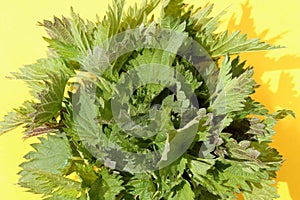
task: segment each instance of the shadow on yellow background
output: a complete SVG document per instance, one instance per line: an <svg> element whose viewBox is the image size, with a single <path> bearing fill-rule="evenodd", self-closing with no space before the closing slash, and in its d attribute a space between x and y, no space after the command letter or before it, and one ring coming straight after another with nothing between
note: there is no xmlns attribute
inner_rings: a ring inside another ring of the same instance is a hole
<svg viewBox="0 0 300 200"><path fill-rule="evenodd" d="M300 57L295 55L285 55L279 58L271 58L267 56L267 52L260 52L256 53L244 53L241 57L247 60L247 63L254 66L254 78L261 86L254 95L255 100L262 102L272 113L277 109L284 108L293 110L298 118L294 119L289 117L279 122L275 129L277 133L274 138L273 147L277 148L286 160L278 174L277 180L281 182L287 182L291 199L300 199L299 185L300 175L299 171L300 159L299 153L300 141L300 130L299 126L300 122L300 94L296 87L300 82ZM253 18L251 18L251 7L248 2L242 5L242 16L239 24L234 16L230 19L228 26L229 30L241 30L246 33L252 38L259 38L272 44L282 37L282 34L269 40L265 38L268 31L267 29L259 34L255 32L255 24Z"/></svg>

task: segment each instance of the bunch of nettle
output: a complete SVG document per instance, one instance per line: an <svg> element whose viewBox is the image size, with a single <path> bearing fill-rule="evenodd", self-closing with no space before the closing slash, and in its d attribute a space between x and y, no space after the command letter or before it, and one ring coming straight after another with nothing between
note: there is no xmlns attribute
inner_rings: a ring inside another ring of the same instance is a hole
<svg viewBox="0 0 300 200"><path fill-rule="evenodd" d="M274 179L283 159L277 151L269 146L277 120L294 113L288 110L281 110L271 114L262 105L251 98L257 86L252 77L254 68L245 66L245 61L240 61L238 54L242 52L264 50L276 48L256 39L247 39L246 35L239 32L217 32L219 17L209 17L213 5L208 5L195 9L179 0L149 0L123 11L125 0L114 0L105 17L95 23L83 20L71 10L71 18L54 18L53 22L45 20L41 25L45 27L50 37L45 39L49 44L48 57L39 60L34 64L23 67L20 73L13 73L14 78L24 80L29 86L33 99L24 102L22 106L7 115L1 123L0 134L22 125L25 129L25 138L39 135L40 143L31 144L34 149L25 156L27 162L22 163L19 184L31 192L43 195L43 199L55 200L62 199L79 200L118 199L160 200L165 199L235 199L237 193L242 193L245 199L271 199L277 197ZM161 13L158 19L154 18L153 10L161 5Z"/></svg>

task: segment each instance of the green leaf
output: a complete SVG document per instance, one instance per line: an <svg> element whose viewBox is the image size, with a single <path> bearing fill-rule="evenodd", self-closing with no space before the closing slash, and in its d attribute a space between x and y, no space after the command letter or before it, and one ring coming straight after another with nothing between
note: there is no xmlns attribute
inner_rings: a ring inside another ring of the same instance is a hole
<svg viewBox="0 0 300 200"><path fill-rule="evenodd" d="M215 165L215 160L211 159L206 159L204 160L191 160L190 164L189 162L189 167L193 175L193 179L200 184L203 178L202 177L206 175L208 170L213 167L214 163Z"/></svg>
<svg viewBox="0 0 300 200"><path fill-rule="evenodd" d="M173 181L175 181L180 178L183 174L185 169L186 169L187 162L188 162L186 158L182 157L183 158L180 158L173 163L166 167L159 170L159 175L163 178L170 179L171 183Z"/></svg>
<svg viewBox="0 0 300 200"><path fill-rule="evenodd" d="M213 34L214 30L215 32L219 24L220 18L221 16L225 14L225 12L223 11L215 17L209 17L213 9L214 4L208 4L202 8L199 8L191 14L191 18L189 20L189 26L192 26L193 30L198 31L196 32L201 33L202 32L206 34L202 36L205 37L210 37L209 33L210 34Z"/></svg>
<svg viewBox="0 0 300 200"><path fill-rule="evenodd" d="M250 192L253 189L249 186L249 182L254 183L258 183L263 179L259 176L259 172L258 172L254 170L249 167L245 167L245 165L236 163L233 163L230 167L226 168L221 174L220 172L220 179L223 180L223 185L232 188L235 192L239 193L240 191L241 190Z"/></svg>
<svg viewBox="0 0 300 200"><path fill-rule="evenodd" d="M60 75L54 74L49 75L50 79L49 81L45 81L45 85L47 89L42 91L39 95L39 97L40 103L36 104L35 112L34 115L34 119L35 123L40 124L47 122L53 118L58 116L60 111L62 107L62 102L64 95L65 87L67 83L68 79L68 77L62 72L61 71Z"/></svg>
<svg viewBox="0 0 300 200"><path fill-rule="evenodd" d="M75 74L74 73L73 69L69 69L65 64L62 59L58 58L47 58L42 59L38 59L36 63L29 65L27 65L20 69L20 72L13 72L12 75L14 76L9 78L24 80L29 87L31 91L29 92L36 98L38 98L41 91L45 89L45 81L50 81L52 80L54 75L58 76L62 73L63 73L65 77L70 77Z"/></svg>
<svg viewBox="0 0 300 200"><path fill-rule="evenodd" d="M252 165L245 163L231 161L223 159L213 160L208 160L206 159L197 161L193 160L190 165L191 173L192 171L194 181L198 184L202 186L208 191L212 194L219 196L224 199L234 198L232 191L238 192L243 191L251 191L253 187L250 187L249 183L259 183L263 179L268 178L265 173L257 170L259 165Z"/></svg>
<svg viewBox="0 0 300 200"><path fill-rule="evenodd" d="M272 114L273 117L278 120L281 119L282 119L290 115L291 116L295 118L296 117L294 112L290 110L284 109L283 110L279 110Z"/></svg>
<svg viewBox="0 0 300 200"><path fill-rule="evenodd" d="M92 22L88 21L88 24L86 24L82 18L77 14L74 12L72 6L71 8L71 15L72 19L69 20L70 24L70 30L73 36L74 40L74 44L80 51L83 55L86 55L88 49L91 49L92 43L92 34L94 30L95 26Z"/></svg>
<svg viewBox="0 0 300 200"><path fill-rule="evenodd" d="M45 27L50 37L51 38L43 38L50 44L49 48L54 49L62 58L69 60L75 60L86 54L87 50L91 48L93 39L92 34L94 31L95 27L94 23L88 21L87 24L81 19L79 15L74 12L71 7L71 19L64 18L63 16L61 20L54 16L54 22L46 20L42 23L39 23L40 25Z"/></svg>
<svg viewBox="0 0 300 200"><path fill-rule="evenodd" d="M193 200L195 199L195 195L192 189L191 188L190 184L186 181L183 181L182 183L174 188L175 191L173 195L170 199L173 200Z"/></svg>
<svg viewBox="0 0 300 200"><path fill-rule="evenodd" d="M242 74L238 77L232 77L232 74L230 73L231 67L231 61L227 55L222 63L222 65L219 74L217 84L215 91L212 95L212 101L210 106L212 109L214 114L218 116L219 115L223 115L228 114L235 111L239 111L243 109L246 99L254 90L255 83L253 79L252 80L253 70L249 69Z"/></svg>
<svg viewBox="0 0 300 200"><path fill-rule="evenodd" d="M106 26L103 21L102 23L98 22L97 27L94 32L93 36L94 46L92 47L96 48L95 47L103 45L103 42L107 41L109 37L109 26Z"/></svg>
<svg viewBox="0 0 300 200"><path fill-rule="evenodd" d="M233 189L231 188L229 188L223 185L221 180L218 179L218 171L214 170L202 177L200 186L204 187L209 193L215 195L213 196L217 196L221 197L218 199L232 199L233 196L234 198Z"/></svg>
<svg viewBox="0 0 300 200"><path fill-rule="evenodd" d="M81 140L91 142L93 141L98 143L99 135L101 131L100 127L97 126L96 119L98 115L97 107L95 103L94 96L90 95L88 92L81 88L82 89L78 90L77 94L73 96L73 116L74 124L77 133L81 139Z"/></svg>
<svg viewBox="0 0 300 200"><path fill-rule="evenodd" d="M0 135L1 135L16 128L21 125L25 123L24 119L20 115L15 112L10 112L5 116L4 117L3 121L0 121Z"/></svg>
<svg viewBox="0 0 300 200"><path fill-rule="evenodd" d="M42 58L44 59L40 59L35 63L30 65L26 65L22 68L20 69L20 73L16 72L12 72L13 78L20 79L26 81L32 81L29 83L33 83L36 81L40 81L47 80L50 78L49 74L59 74L59 71L62 71L67 74L72 74L72 70L68 69L62 59L58 58Z"/></svg>
<svg viewBox="0 0 300 200"><path fill-rule="evenodd" d="M34 102L30 101L25 101L21 107L17 109L14 109L14 111L10 112L5 116L4 117L3 121L0 121L0 135L1 135L18 127L24 124L28 123L27 126L32 123L32 121L31 116L34 111L33 104L34 106Z"/></svg>
<svg viewBox="0 0 300 200"><path fill-rule="evenodd" d="M81 184L78 182L62 176L58 174L54 174L36 170L32 171L28 170L26 171L19 172L22 177L19 181L19 183L22 187L29 188L28 192L29 191L38 194L43 194L43 199L48 200L55 200L59 199L64 200L70 200L79 199L80 195L84 200L84 192L81 188Z"/></svg>
<svg viewBox="0 0 300 200"><path fill-rule="evenodd" d="M186 22L180 22L182 21L178 18L173 18L169 16L164 17L166 18L162 18L160 24L161 24L161 28L169 30L173 30L179 32L184 32L184 31L186 27Z"/></svg>
<svg viewBox="0 0 300 200"><path fill-rule="evenodd" d="M72 43L74 43L74 39L72 34L70 28L71 25L69 20L67 18L63 17L62 16L62 20L56 17L54 17L53 22L52 22L48 20L44 20L42 24L40 21L39 25L44 26L49 35L52 39L56 39L63 42L71 44Z"/></svg>
<svg viewBox="0 0 300 200"><path fill-rule="evenodd" d="M243 196L245 199L246 200L270 200L275 198L279 198L279 195L277 195L277 190L275 186L274 185L274 181L270 180L261 180L260 183L256 183L254 184L252 183L250 184L252 188L251 192L246 192L248 191L243 192Z"/></svg>
<svg viewBox="0 0 300 200"><path fill-rule="evenodd" d="M264 116L268 116L269 115L269 111L261 103L254 101L251 97L247 97L249 98L246 98L246 101L244 105L245 105L244 109L234 114L238 116L238 118L244 118L250 115Z"/></svg>
<svg viewBox="0 0 300 200"><path fill-rule="evenodd" d="M49 43L49 48L54 50L61 58L68 60L75 60L81 57L82 55L82 54L79 48L73 44L67 44L60 41L56 39L52 39L46 38L44 36L44 40Z"/></svg>
<svg viewBox="0 0 300 200"><path fill-rule="evenodd" d="M269 143L273 141L273 135L277 132L275 132L274 128L278 120L283 118L289 115L294 116L294 114L292 111L288 110L280 110L270 115L267 115L265 119L263 119L261 123L265 126L264 135L257 135L257 137L256 137L259 142L269 142Z"/></svg>
<svg viewBox="0 0 300 200"><path fill-rule="evenodd" d="M191 14L191 17L189 22L193 27L196 30L201 30L201 27L209 22L210 19L208 17L212 11L214 5L212 4L208 4L202 8L199 8Z"/></svg>
<svg viewBox="0 0 300 200"><path fill-rule="evenodd" d="M32 143L32 147L36 150L32 151L25 155L25 158L30 161L22 164L21 167L25 170L30 169L32 170L37 169L43 171L58 174L62 174L69 167L70 163L70 159L72 158L72 154L68 142L67 138L64 136L48 135L48 138L38 138L42 142L33 144Z"/></svg>
<svg viewBox="0 0 300 200"><path fill-rule="evenodd" d="M260 152L250 146L250 141L246 140L241 141L238 143L233 139L228 140L225 146L226 146L228 154L232 159L236 159L261 163L258 159Z"/></svg>
<svg viewBox="0 0 300 200"><path fill-rule="evenodd" d="M191 87L193 91L194 91L200 87L203 83L202 81L195 78L196 74L196 72L186 66L186 64L181 64L177 63L175 67L176 71L179 73L184 76L185 80Z"/></svg>
<svg viewBox="0 0 300 200"><path fill-rule="evenodd" d="M115 199L117 195L121 194L120 193L124 188L122 185L123 181L121 179L120 181L120 176L114 174L110 174L108 170L105 168L101 168L100 171L101 179L99 179L91 186L91 190L89 191L89 195L90 195L92 199Z"/></svg>
<svg viewBox="0 0 300 200"><path fill-rule="evenodd" d="M158 185L162 185L162 190L165 190L165 193L169 193L169 190L179 185L181 185L181 183L183 179L182 177L187 165L188 160L185 157L181 157L174 162L167 166L155 172L155 173L159 180Z"/></svg>
<svg viewBox="0 0 300 200"><path fill-rule="evenodd" d="M206 114L204 109L202 109L195 118L192 119L183 127L174 131L170 131L168 134L167 140L165 143L165 147L160 160L157 165L160 167L163 166L167 166L169 163L170 165L169 161L173 161L178 159L191 145L197 133L199 122L202 118L206 117L205 113Z"/></svg>
<svg viewBox="0 0 300 200"><path fill-rule="evenodd" d="M144 174L136 174L128 183L129 186L133 188L130 188L130 193L136 197L139 197L140 200L148 200L153 199L154 194L156 190L156 189L151 177L148 176L150 175Z"/></svg>
<svg viewBox="0 0 300 200"><path fill-rule="evenodd" d="M180 17L181 13L184 10L182 9L184 5L183 0L164 0L162 1L162 5L163 11L162 9L162 14L163 18L165 16Z"/></svg>
<svg viewBox="0 0 300 200"><path fill-rule="evenodd" d="M103 159L106 154L107 149L115 146L103 132L102 130L103 124L99 124L97 119L99 115L99 111L97 106L97 102L95 102L95 97L91 92L87 91L83 88L80 88L77 92L73 97L72 101L73 111L73 118L72 129L75 133L70 134L76 135L80 140L84 146L85 151L87 151L95 157L99 159ZM101 115L100 118L101 121ZM105 150L102 149L105 148Z"/></svg>
<svg viewBox="0 0 300 200"><path fill-rule="evenodd" d="M85 165L87 164L77 163L75 164L76 171L81 179L82 179L82 186L85 187L91 187L95 181L99 178L95 171L93 166L91 164Z"/></svg>
<svg viewBox="0 0 300 200"><path fill-rule="evenodd" d="M172 34L172 32L166 34L171 37L169 38L164 38L167 40L160 40L158 43L152 44L158 48L153 50L147 49L143 49L142 54L138 54L138 55L135 59L131 59L130 62L131 68L132 68L147 64L158 64L162 65L171 66L174 61L175 57L176 54L186 38L185 39L186 34L180 35L182 34ZM162 37L166 37L163 34ZM164 47L164 50L160 49ZM173 42L175 39L176 43Z"/></svg>
<svg viewBox="0 0 300 200"><path fill-rule="evenodd" d="M124 14L121 27L122 27L121 30L125 30L129 27L132 29L136 28L139 25L143 23L147 23L145 22L145 18L159 5L160 0L143 0L138 8L137 4L135 3L133 7L129 7L126 13L124 13Z"/></svg>
<svg viewBox="0 0 300 200"><path fill-rule="evenodd" d="M93 51L89 50L88 53L88 55L81 61L82 67L85 70L96 75L100 78L101 77L103 77L105 71L111 66L108 59L109 59L107 53L106 55L106 51L98 46L94 48Z"/></svg>
<svg viewBox="0 0 300 200"><path fill-rule="evenodd" d="M243 52L257 51L264 50L268 50L278 48L278 46L276 47L271 46L268 44L264 42L262 42L258 39L247 39L247 35L245 34L240 34L240 31L235 32L228 35L228 31L226 31L221 34L219 34L212 44L209 50L211 54L212 57L218 57L223 56L227 54L237 54Z"/></svg>
<svg viewBox="0 0 300 200"><path fill-rule="evenodd" d="M32 147L36 150L28 153L25 157L28 161L21 164L22 170L19 174L21 175L19 182L21 186L29 189L29 191L39 194L43 194L45 199L56 199L60 198L71 199L76 199L79 195L81 191L81 184L73 180L66 178L63 176L68 170L71 164L72 154L67 138L65 136L49 135L47 138L38 138L42 142L33 144L32 143Z"/></svg>
<svg viewBox="0 0 300 200"><path fill-rule="evenodd" d="M108 11L105 16L101 23L101 26L99 27L105 28L100 30L104 31L108 31L105 34L107 39L114 35L118 33L120 29L121 23L123 16L125 0L115 0L114 2L113 0L113 5L108 7Z"/></svg>
<svg viewBox="0 0 300 200"><path fill-rule="evenodd" d="M266 142L252 142L251 146L253 146L256 150L260 152L260 154L258 158L265 166L268 173L270 177L275 178L276 178L276 171L279 170L283 162L283 158L282 157L276 149L269 146L270 145Z"/></svg>

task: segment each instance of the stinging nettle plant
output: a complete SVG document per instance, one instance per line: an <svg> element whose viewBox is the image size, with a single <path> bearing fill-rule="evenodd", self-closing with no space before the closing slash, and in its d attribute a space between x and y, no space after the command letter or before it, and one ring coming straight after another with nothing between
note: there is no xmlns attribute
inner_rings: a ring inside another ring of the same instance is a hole
<svg viewBox="0 0 300 200"><path fill-rule="evenodd" d="M276 122L290 114L294 116L293 111L281 110L271 113L262 105L251 98L257 86L252 77L254 68L247 67L245 61L240 61L238 54L244 52L266 50L277 48L256 39L247 39L246 35L239 32L217 32L218 23L222 13L214 18L210 16L213 5L209 4L203 7L195 9L179 0L143 0L140 6L130 7L125 13L123 9L125 0L114 0L105 17L95 22L85 21L71 10L71 18L60 18L54 17L54 21L44 20L40 25L45 27L49 35L45 40L49 43L49 56L22 68L20 73L13 73L12 78L24 80L28 84L33 100L26 100L22 106L7 114L0 124L0 135L19 126L25 127L25 138L39 136L40 143L31 144L34 150L25 155L27 161L21 164L19 185L33 193L42 194L42 199L92 199L137 199L142 200L185 199L237 199L236 195L241 193L245 199L272 199L277 197L275 184L276 173L283 161L278 151L270 146ZM161 14L156 21L153 15L153 10L161 6Z"/></svg>

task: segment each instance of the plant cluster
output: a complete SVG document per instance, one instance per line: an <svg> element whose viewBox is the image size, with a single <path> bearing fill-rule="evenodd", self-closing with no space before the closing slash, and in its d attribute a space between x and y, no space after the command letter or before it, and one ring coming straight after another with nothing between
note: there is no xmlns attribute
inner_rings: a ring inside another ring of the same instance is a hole
<svg viewBox="0 0 300 200"><path fill-rule="evenodd" d="M45 40L49 43L49 53L47 58L39 59L36 63L23 67L20 73L13 73L13 78L24 80L28 84L33 100L28 100L20 107L9 113L0 124L0 134L22 125L25 129L25 138L47 134L39 138L40 143L32 144L33 150L24 157L28 160L21 164L22 169L19 184L31 192L43 195L43 199L55 200L118 199L160 200L165 199L236 199L236 194L241 192L245 199L272 199L277 197L274 181L276 173L283 161L278 151L270 146L276 122L293 112L286 110L280 110L272 114L262 105L251 98L257 86L252 77L253 69L240 60L239 53L243 52L265 50L276 48L257 39L248 39L246 35L239 32L217 32L219 20L223 13L215 17L210 16L213 6L211 4L195 9L179 0L143 0L140 6L135 5L124 12L124 0L114 0L105 17L95 22L82 20L72 9L70 18L60 18L54 17L53 21L44 20L40 25L45 27L49 35ZM178 37L168 38L158 34L159 30L169 30L173 33L179 33L199 43L211 58L210 63L204 70L198 69L196 65L205 63L202 58L195 59L179 56L179 51L187 52L192 44ZM133 152L137 155L146 155L154 152L158 149L162 156L157 162L157 170L143 170L149 160L138 157L128 157L122 152ZM171 53L158 48L147 48L142 46L118 55L119 50L139 42L153 44L158 37L163 37L157 45L162 44L172 50ZM141 135L127 134L134 125L129 124L126 117L139 126ZM164 80L167 86L142 81L154 75L160 80ZM129 39L126 34L115 39L110 39L127 30L140 30L137 35L131 34ZM132 80L127 81L126 76L131 73L138 77L139 87L135 89ZM161 14L157 21L152 14L154 9L161 4ZM187 150L180 154L180 147L187 145ZM190 101L193 97L199 102L197 106ZM173 70L164 70L159 65L167 66ZM211 67L211 63L218 67L217 73ZM175 161L164 164L170 159ZM147 70L147 66L152 66L151 70Z"/></svg>

